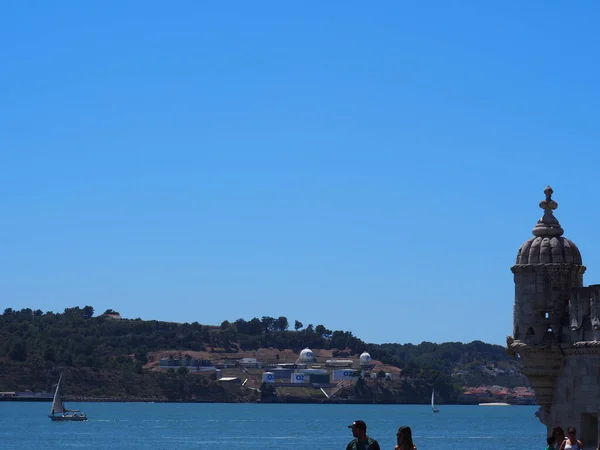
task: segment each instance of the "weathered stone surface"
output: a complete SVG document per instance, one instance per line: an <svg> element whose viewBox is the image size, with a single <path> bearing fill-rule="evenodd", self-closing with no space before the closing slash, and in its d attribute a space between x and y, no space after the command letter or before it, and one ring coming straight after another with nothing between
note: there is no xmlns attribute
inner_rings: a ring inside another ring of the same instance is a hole
<svg viewBox="0 0 600 450"><path fill-rule="evenodd" d="M534 237L525 242L519 250L517 257L516 264L536 264L559 263L582 264L582 260L580 252L573 242L565 238L559 237L546 238Z"/></svg>
<svg viewBox="0 0 600 450"><path fill-rule="evenodd" d="M583 275L586 269L577 246L571 241L561 236L564 232L553 212L559 205L551 198L553 191L548 186L545 190L546 199L539 204L545 213L533 229L534 237L526 241L518 251L516 263L511 269L514 275L515 292L513 336L507 338L508 351L521 359L523 372L528 378L535 392L540 409L536 415L549 429L558 425L564 427L573 426L577 428L585 447L595 447L600 437L599 415L600 409L600 285L583 286Z"/></svg>

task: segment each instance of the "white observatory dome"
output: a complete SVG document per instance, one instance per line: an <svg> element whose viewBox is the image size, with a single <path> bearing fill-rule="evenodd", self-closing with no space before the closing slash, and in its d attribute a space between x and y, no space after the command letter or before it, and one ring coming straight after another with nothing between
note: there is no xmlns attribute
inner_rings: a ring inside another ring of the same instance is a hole
<svg viewBox="0 0 600 450"><path fill-rule="evenodd" d="M370 354L365 351L360 356L360 364L363 365L368 365L372 364L372 359L370 355Z"/></svg>
<svg viewBox="0 0 600 450"><path fill-rule="evenodd" d="M311 349L307 348L306 348L301 351L297 361L297 363L304 364L310 363L314 362L315 358L313 353Z"/></svg>

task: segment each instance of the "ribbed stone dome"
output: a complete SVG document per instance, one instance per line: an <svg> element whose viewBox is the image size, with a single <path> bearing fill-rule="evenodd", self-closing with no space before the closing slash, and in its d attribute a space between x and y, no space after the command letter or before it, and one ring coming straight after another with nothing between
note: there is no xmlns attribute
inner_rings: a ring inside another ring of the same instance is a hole
<svg viewBox="0 0 600 450"><path fill-rule="evenodd" d="M564 232L553 212L559 205L551 198L553 191L549 185L544 191L547 198L538 204L544 211L544 215L538 222L532 231L534 237L528 240L520 247L516 260L516 265L529 264L565 263L582 265L582 258L579 250L573 242L561 236Z"/></svg>
<svg viewBox="0 0 600 450"><path fill-rule="evenodd" d="M534 264L557 263L569 263L582 265L582 258L579 250L573 242L563 237L533 237L525 242L520 248L517 255L516 264Z"/></svg>

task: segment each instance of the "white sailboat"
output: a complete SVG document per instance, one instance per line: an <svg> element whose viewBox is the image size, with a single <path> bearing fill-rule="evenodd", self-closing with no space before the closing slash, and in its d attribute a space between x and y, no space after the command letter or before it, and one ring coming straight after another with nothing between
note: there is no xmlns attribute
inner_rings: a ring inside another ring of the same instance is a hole
<svg viewBox="0 0 600 450"><path fill-rule="evenodd" d="M68 410L65 406L62 400L61 396L60 387L62 379L62 374L61 374L56 388L49 417L53 421L84 421L88 420L86 414L78 410Z"/></svg>
<svg viewBox="0 0 600 450"><path fill-rule="evenodd" d="M432 412L435 413L439 412L439 409L435 407L434 396L436 391L432 390L431 402Z"/></svg>

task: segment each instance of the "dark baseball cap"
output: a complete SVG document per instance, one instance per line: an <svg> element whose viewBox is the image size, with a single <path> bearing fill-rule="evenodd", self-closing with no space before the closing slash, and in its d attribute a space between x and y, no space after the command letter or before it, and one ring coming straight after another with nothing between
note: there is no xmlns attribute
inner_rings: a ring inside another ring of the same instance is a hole
<svg viewBox="0 0 600 450"><path fill-rule="evenodd" d="M357 420L352 423L352 424L347 427L350 428L357 428L365 430L367 429L366 423L364 421L360 420Z"/></svg>

